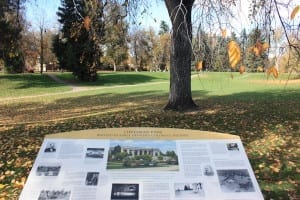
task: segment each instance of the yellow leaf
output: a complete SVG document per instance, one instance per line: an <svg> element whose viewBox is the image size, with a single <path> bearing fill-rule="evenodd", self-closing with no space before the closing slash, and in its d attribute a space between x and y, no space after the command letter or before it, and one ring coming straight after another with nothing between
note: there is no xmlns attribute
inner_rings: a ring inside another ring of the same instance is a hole
<svg viewBox="0 0 300 200"><path fill-rule="evenodd" d="M196 69L197 71L201 71L203 66L203 61L199 61L197 64Z"/></svg>
<svg viewBox="0 0 300 200"><path fill-rule="evenodd" d="M253 51L256 56L259 56L260 52L258 48L256 46L255 48L254 46Z"/></svg>
<svg viewBox="0 0 300 200"><path fill-rule="evenodd" d="M275 67L275 66L271 67L267 70L267 74L269 77L271 73L275 78L278 78L278 72L276 68Z"/></svg>
<svg viewBox="0 0 300 200"><path fill-rule="evenodd" d="M265 164L263 163L261 164L259 164L259 168L264 168L265 166Z"/></svg>
<svg viewBox="0 0 300 200"><path fill-rule="evenodd" d="M0 189L2 189L6 186L4 184L0 184Z"/></svg>
<svg viewBox="0 0 300 200"><path fill-rule="evenodd" d="M227 34L227 30L225 29L221 29L221 34L223 38L226 38Z"/></svg>
<svg viewBox="0 0 300 200"><path fill-rule="evenodd" d="M296 165L294 162L290 161L288 161L288 164L293 167L297 166Z"/></svg>
<svg viewBox="0 0 300 200"><path fill-rule="evenodd" d="M280 168L275 167L270 169L274 170L273 171L273 172L278 173L280 170Z"/></svg>
<svg viewBox="0 0 300 200"><path fill-rule="evenodd" d="M240 74L243 74L245 71L245 66L243 65L241 66L240 66L239 70Z"/></svg>
<svg viewBox="0 0 300 200"><path fill-rule="evenodd" d="M83 24L84 28L88 31L90 28L90 26L91 20L89 16L86 16L84 19Z"/></svg>
<svg viewBox="0 0 300 200"><path fill-rule="evenodd" d="M269 48L269 44L268 43L264 43L262 46L262 50L265 51Z"/></svg>
<svg viewBox="0 0 300 200"><path fill-rule="evenodd" d="M239 45L234 41L230 41L228 45L228 52L229 58L229 62L232 68L235 68L239 61L240 61L241 57L241 51Z"/></svg>
<svg viewBox="0 0 300 200"><path fill-rule="evenodd" d="M259 66L258 68L257 66L257 72L263 72L264 71L263 67Z"/></svg>
<svg viewBox="0 0 300 200"><path fill-rule="evenodd" d="M21 180L21 182L25 183L26 179L26 177L22 177Z"/></svg>
<svg viewBox="0 0 300 200"><path fill-rule="evenodd" d="M291 14L291 19L293 20L297 14L300 10L300 5L299 5L297 6L293 9L293 10Z"/></svg>
<svg viewBox="0 0 300 200"><path fill-rule="evenodd" d="M262 44L261 42L257 41L256 44L248 49L249 52L253 52L256 56L259 56L265 51L269 48L269 44L268 43L264 43Z"/></svg>
<svg viewBox="0 0 300 200"><path fill-rule="evenodd" d="M274 66L272 72L272 73L275 78L278 78L278 72L276 68Z"/></svg>

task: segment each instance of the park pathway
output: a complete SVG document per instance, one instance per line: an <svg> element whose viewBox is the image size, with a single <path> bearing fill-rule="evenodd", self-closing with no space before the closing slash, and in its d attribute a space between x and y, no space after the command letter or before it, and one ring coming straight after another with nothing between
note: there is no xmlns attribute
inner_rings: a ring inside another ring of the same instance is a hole
<svg viewBox="0 0 300 200"><path fill-rule="evenodd" d="M68 82L64 81L60 79L55 75L51 73L46 73L44 74L48 76L52 79L57 82L71 87L73 92L80 91L89 90L89 88L81 86L79 86L75 84Z"/></svg>

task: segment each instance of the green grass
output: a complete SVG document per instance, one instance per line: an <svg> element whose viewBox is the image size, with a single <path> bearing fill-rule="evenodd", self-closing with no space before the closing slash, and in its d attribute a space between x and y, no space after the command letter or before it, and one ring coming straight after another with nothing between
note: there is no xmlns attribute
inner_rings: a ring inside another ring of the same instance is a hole
<svg viewBox="0 0 300 200"><path fill-rule="evenodd" d="M72 87L65 86L61 84L55 82L47 76L38 74L37 73L33 74L6 74L0 73L0 98L15 97L29 96L50 93L64 92L72 89L70 88Z"/></svg>
<svg viewBox="0 0 300 200"><path fill-rule="evenodd" d="M107 164L107 169L123 169L124 168L123 163L124 162L110 162L110 160Z"/></svg>
<svg viewBox="0 0 300 200"><path fill-rule="evenodd" d="M230 73L201 73L199 78L194 74L192 81L192 88L193 98L200 109L191 112L183 113L162 110L168 101L169 81L169 73L152 73L140 72L136 73L100 73L98 82L90 86L76 81L76 85L92 89L82 91L62 93L60 91L71 91L70 87L58 84L49 79L38 74L10 75L1 74L0 79L2 92L0 99L0 149L2 153L0 159L0 198L11 199L16 199L22 188L16 181L21 182L23 177L27 177L45 135L54 133L95 128L128 127L146 127L179 128L221 132L239 135L244 145L251 164L266 200L271 199L292 199L299 195L299 157L300 103L300 83L292 80L285 86L287 75L281 75L277 81L271 78L267 81L263 73L246 74L242 75L233 72L233 80ZM57 75L62 79L74 82L70 73L58 73ZM20 99L8 99L8 97L25 97ZM45 96L31 97L40 94Z"/></svg>

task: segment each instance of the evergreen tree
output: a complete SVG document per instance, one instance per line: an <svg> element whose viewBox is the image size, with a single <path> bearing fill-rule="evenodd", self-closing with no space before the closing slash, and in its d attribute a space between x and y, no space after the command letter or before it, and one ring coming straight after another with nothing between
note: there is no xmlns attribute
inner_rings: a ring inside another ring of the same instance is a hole
<svg viewBox="0 0 300 200"><path fill-rule="evenodd" d="M242 57L242 61L241 61L244 66L245 63L245 59L247 51L246 52L247 39L248 37L245 29L243 29L240 35L239 41L241 49Z"/></svg>
<svg viewBox="0 0 300 200"><path fill-rule="evenodd" d="M0 59L2 59L6 68L8 72L22 72L24 68L24 58L23 53L21 49L21 45L20 40L22 35L21 34L23 27L24 22L23 18L20 14L21 7L24 1L21 0L17 1L0 1L0 36L1 34L0 41Z"/></svg>
<svg viewBox="0 0 300 200"><path fill-rule="evenodd" d="M159 36L160 35L162 35L169 32L170 30L169 26L168 26L167 22L162 20L160 24Z"/></svg>
<svg viewBox="0 0 300 200"><path fill-rule="evenodd" d="M213 57L214 58L213 61L214 70L217 71L225 71L229 70L230 66L228 56L228 44L230 40L228 37L224 38L219 36L219 37L216 38L217 42L216 43L216 47L214 48Z"/></svg>
<svg viewBox="0 0 300 200"><path fill-rule="evenodd" d="M94 1L72 0L62 0L62 5L57 13L60 23L62 24L61 33L54 38L54 51L60 63L61 67L72 71L74 76L80 80L85 81L95 81L97 78L97 68L100 64L100 56L102 55L101 46L103 42L104 30L103 9L104 7L100 1L92 0Z"/></svg>
<svg viewBox="0 0 300 200"><path fill-rule="evenodd" d="M212 40L215 38L210 36L202 30L200 26L197 33L193 41L193 45L194 57L195 55L194 61L196 62L195 64L196 66L197 62L202 61L203 65L202 66L202 70L213 69L213 50L214 48Z"/></svg>
<svg viewBox="0 0 300 200"><path fill-rule="evenodd" d="M256 52L251 51L251 48L255 47L257 44L261 44L264 43L264 39L262 37L261 30L260 30L257 28L256 28L249 33L247 44L247 50L245 58L245 63L248 69L253 72L257 71L258 66L259 67L268 67L266 66L265 66L267 61L267 54L268 53L264 52L261 54L258 55L254 53Z"/></svg>

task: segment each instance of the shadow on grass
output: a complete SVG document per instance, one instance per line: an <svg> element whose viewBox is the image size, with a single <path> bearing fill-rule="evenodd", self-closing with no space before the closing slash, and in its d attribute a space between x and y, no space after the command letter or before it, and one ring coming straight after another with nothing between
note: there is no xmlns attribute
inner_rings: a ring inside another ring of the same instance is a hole
<svg viewBox="0 0 300 200"><path fill-rule="evenodd" d="M96 82L82 82L78 80L77 80L69 73L63 73L65 74L59 73L55 74L57 77L63 80L77 85L78 86L88 86L92 87L122 85L132 85L137 84L148 83L158 81L168 81L169 79L168 74L156 74L158 75L154 77L152 73L148 75L146 74L148 73L122 73L118 72L116 73L100 73L98 74L98 78Z"/></svg>
<svg viewBox="0 0 300 200"><path fill-rule="evenodd" d="M1 75L0 77L0 81L6 79L13 84L13 89L17 90L19 89L38 88L51 88L65 86L64 84L58 83L52 80L52 79L45 75L35 74L10 74L6 75Z"/></svg>
<svg viewBox="0 0 300 200"><path fill-rule="evenodd" d="M283 93L280 91L258 92L247 92L224 96L211 96L205 91L200 91L194 92L195 101L199 108L192 112L184 113L180 113L168 111L163 111L163 107L167 104L168 98L168 93L161 91L134 92L126 94L104 93L97 95L93 95L63 98L50 103L29 102L4 105L0 107L1 119L2 123L28 122L43 121L62 121L62 123L70 118L76 121L88 117L99 117L107 115L113 118L118 117L123 120L119 121L119 126L138 126L142 125L142 120L151 120L146 125L169 127L188 128L231 133L243 136L245 134L257 134L252 137L263 137L265 130L271 130L279 124L286 125L295 129L299 126L300 106L298 102L300 97L300 91L293 90L288 92ZM153 117L141 118L137 117L140 114ZM132 118L131 122L137 122L128 124L128 120ZM92 123L89 128L95 128ZM248 143L248 137L244 140ZM111 125L118 126L118 123ZM73 125L70 130L77 125ZM152 124L151 119L154 119Z"/></svg>
<svg viewBox="0 0 300 200"><path fill-rule="evenodd" d="M100 75L99 78L100 85L103 85L108 86L113 84L114 85L126 85L146 83L152 82L156 80L168 81L170 79L166 78L156 78L152 76L143 74L131 74L121 73L123 74L118 74L117 76L113 74L110 74Z"/></svg>

